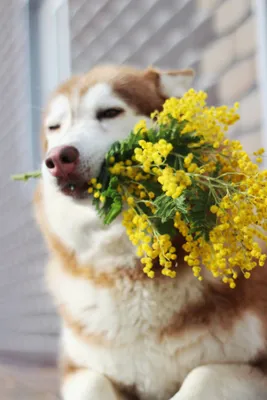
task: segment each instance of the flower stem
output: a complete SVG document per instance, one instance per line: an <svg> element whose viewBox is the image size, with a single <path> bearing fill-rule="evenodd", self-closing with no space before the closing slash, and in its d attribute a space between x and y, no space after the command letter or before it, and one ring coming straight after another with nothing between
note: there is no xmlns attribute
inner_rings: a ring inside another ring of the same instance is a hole
<svg viewBox="0 0 267 400"><path fill-rule="evenodd" d="M12 180L17 181L27 181L32 178L37 179L39 179L41 176L41 172L40 170L36 170L38 171L29 172L22 174L13 175L11 178Z"/></svg>

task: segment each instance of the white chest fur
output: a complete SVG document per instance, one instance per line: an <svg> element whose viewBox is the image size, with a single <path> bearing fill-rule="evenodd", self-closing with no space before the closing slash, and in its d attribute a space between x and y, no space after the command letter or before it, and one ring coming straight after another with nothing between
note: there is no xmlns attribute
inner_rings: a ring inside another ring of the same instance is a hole
<svg viewBox="0 0 267 400"><path fill-rule="evenodd" d="M219 317L215 319L213 324L184 330L178 334L159 339L159 332L166 327L173 316L188 303L200 300L202 295L201 290L193 283L195 278L189 276L182 287L178 288L174 281L167 280L165 284L158 285L154 282L147 284L125 280L119 280L114 288L105 288L97 287L85 280L68 275L59 264L55 263L51 266L50 286L58 302L65 305L75 320L84 326L84 334L102 336L107 340L106 344L91 343L78 336L68 327L64 325L62 341L65 353L78 365L85 366L102 373L109 377L114 381L126 386L135 386L142 400L167 399L176 391L188 372L198 365L209 363L238 362L247 362L255 357L263 345L260 322L256 317L250 314L245 314L242 319L236 321L233 328L228 331L221 328Z"/></svg>

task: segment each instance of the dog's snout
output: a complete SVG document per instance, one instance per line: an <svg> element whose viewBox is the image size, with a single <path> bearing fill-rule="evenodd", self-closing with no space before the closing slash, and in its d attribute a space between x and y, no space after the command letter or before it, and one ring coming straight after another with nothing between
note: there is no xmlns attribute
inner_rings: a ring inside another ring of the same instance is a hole
<svg viewBox="0 0 267 400"><path fill-rule="evenodd" d="M72 173L75 169L79 159L79 151L73 146L60 146L53 149L48 153L45 163L51 174L56 177L65 177Z"/></svg>

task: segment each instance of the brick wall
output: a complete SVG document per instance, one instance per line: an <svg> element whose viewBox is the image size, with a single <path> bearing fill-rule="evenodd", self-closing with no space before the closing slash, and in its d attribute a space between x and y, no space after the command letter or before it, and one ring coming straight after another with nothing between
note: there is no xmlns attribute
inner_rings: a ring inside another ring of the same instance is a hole
<svg viewBox="0 0 267 400"><path fill-rule="evenodd" d="M208 90L211 104L231 104L236 101L241 101L241 121L231 133L240 139L250 151L259 146L261 141L261 129L260 98L257 80L256 53L257 48L256 31L256 22L252 0L145 0L138 2L134 0L100 0L96 2L85 0L69 0L70 5L73 70L77 72L84 71L96 64L105 62L130 63L144 67L152 64L164 68L194 67L197 73L196 88Z"/></svg>
<svg viewBox="0 0 267 400"><path fill-rule="evenodd" d="M250 0L226 0L222 2L214 0L198 0L198 7L211 15L213 30L213 38L204 46L199 64L199 68L200 80L199 85L203 84L214 88L216 103L223 103L230 104L235 101L240 101L240 108L241 120L232 131L232 135L241 140L247 150L251 152L261 145L262 140L261 123L261 101L258 83L257 52L257 41L256 16L254 10L254 2Z"/></svg>

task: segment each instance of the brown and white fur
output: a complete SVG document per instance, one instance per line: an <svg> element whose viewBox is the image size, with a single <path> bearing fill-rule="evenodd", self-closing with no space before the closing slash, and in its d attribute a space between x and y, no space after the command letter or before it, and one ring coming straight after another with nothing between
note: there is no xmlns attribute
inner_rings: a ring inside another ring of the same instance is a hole
<svg viewBox="0 0 267 400"><path fill-rule="evenodd" d="M248 281L240 278L236 289L232 290L207 276L202 283L194 278L190 269L183 263L183 254L180 243L177 279L171 279L158 275L153 281L144 275L135 254L135 250L127 238L119 218L109 226L104 226L95 211L90 199L80 192L69 193L63 190L44 162L42 166L43 177L36 194L36 212L41 229L45 236L50 249L50 258L47 275L48 284L62 318L61 349L62 378L61 391L64 400L114 400L129 399L152 400L267 400L267 377L264 370L264 362L267 355L267 269L259 268ZM48 105L43 124L43 137L46 157L58 146L73 146L78 149L79 157L75 173L78 183L87 181L99 172L105 153L113 142L126 137L136 122L143 118L147 119L152 110L160 109L166 97L180 96L191 86L192 72L188 70L165 72L150 69L141 71L128 67L107 66L96 68L83 76L74 77L56 90ZM123 110L116 118L97 118L98 111L117 107Z"/></svg>

